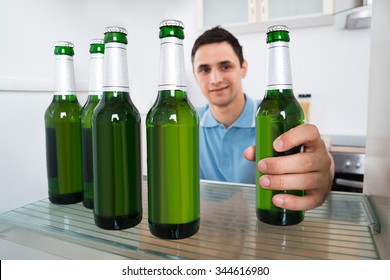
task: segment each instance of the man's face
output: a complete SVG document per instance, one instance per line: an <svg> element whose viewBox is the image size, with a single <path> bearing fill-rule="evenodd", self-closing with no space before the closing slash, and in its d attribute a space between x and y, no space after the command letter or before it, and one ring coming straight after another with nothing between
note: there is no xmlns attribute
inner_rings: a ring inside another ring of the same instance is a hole
<svg viewBox="0 0 390 280"><path fill-rule="evenodd" d="M241 68L238 58L230 44L226 42L222 42L218 43L213 43L204 45L198 48L193 59L193 70L195 78L200 88L204 95L210 103L216 106L228 106L237 96L243 92L241 79L246 76L247 68L247 64L245 60Z"/></svg>

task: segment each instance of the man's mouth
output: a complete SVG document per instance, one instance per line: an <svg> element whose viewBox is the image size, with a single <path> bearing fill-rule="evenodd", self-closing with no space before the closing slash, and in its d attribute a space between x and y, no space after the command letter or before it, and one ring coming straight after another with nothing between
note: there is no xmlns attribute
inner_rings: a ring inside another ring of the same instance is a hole
<svg viewBox="0 0 390 280"><path fill-rule="evenodd" d="M210 89L209 92L212 93L219 93L228 88L228 86L221 86L223 87L219 87L214 89Z"/></svg>

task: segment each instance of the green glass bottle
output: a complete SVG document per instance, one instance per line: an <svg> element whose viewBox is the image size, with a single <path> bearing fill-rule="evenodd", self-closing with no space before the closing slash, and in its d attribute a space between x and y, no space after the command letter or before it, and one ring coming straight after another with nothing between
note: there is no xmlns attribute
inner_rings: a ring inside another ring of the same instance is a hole
<svg viewBox="0 0 390 280"><path fill-rule="evenodd" d="M93 39L90 43L90 60L89 83L88 99L82 109L80 117L81 118L82 136L83 162L83 205L89 209L93 209L93 169L92 146L92 115L93 111L101 99L102 93L103 68L104 48L104 41L101 39Z"/></svg>
<svg viewBox="0 0 390 280"><path fill-rule="evenodd" d="M185 76L183 49L184 27L182 22L175 20L161 21L159 37L161 41L160 56L160 69L158 91L158 97L147 115L146 121L147 143L148 195L148 208L149 228L152 234L160 238L175 239L185 238L191 236L199 230L199 175L198 120L196 111L187 98Z"/></svg>
<svg viewBox="0 0 390 280"><path fill-rule="evenodd" d="M267 86L264 98L258 107L256 114L256 162L267 157L274 157L288 155L300 152L301 147L297 147L285 152L276 152L273 148L273 141L279 136L290 129L304 123L304 113L293 93L291 69L289 51L289 30L287 26L280 25L270 27L267 32ZM269 224L280 225L291 225L296 224L302 221L304 217L304 211L293 211L277 207L272 202L272 198L275 194L282 193L286 193L300 196L304 196L304 191L299 190L293 191L276 191L263 189L259 184L259 179L263 174L257 170L256 191L256 211L258 219Z"/></svg>
<svg viewBox="0 0 390 280"><path fill-rule="evenodd" d="M109 27L105 29L104 38L105 48L103 78L103 95L101 100L94 110L92 118L93 160L94 186L94 216L96 225L105 229L125 229L139 224L142 219L142 208L141 189L142 185L140 128L141 118L138 111L130 99L126 50L127 46L127 32L125 28L117 27Z"/></svg>
<svg viewBox="0 0 390 280"><path fill-rule="evenodd" d="M76 203L82 201L83 182L82 165L81 127L80 118L81 106L78 101L75 91L74 70L73 58L74 52L74 45L70 42L61 41L56 43L54 52L55 56L54 91L54 95L51 103L45 113L46 155L49 199L52 203L59 204L67 204Z"/></svg>

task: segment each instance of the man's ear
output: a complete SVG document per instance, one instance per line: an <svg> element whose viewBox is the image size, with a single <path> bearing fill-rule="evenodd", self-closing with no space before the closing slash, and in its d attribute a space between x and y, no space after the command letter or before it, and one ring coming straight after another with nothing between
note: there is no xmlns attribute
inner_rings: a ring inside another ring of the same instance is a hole
<svg viewBox="0 0 390 280"><path fill-rule="evenodd" d="M245 78L247 74L248 66L248 64L246 60L244 60L241 67L242 74L242 78Z"/></svg>

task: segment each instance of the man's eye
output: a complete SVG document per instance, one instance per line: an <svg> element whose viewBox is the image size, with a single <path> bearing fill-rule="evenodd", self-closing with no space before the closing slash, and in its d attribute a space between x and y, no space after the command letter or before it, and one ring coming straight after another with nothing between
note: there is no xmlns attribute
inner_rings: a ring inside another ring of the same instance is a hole
<svg viewBox="0 0 390 280"><path fill-rule="evenodd" d="M228 70L232 67L228 64L223 65L221 66L222 70Z"/></svg>
<svg viewBox="0 0 390 280"><path fill-rule="evenodd" d="M209 73L210 72L210 68L206 67L202 67L204 68L200 68L199 71L201 73Z"/></svg>

